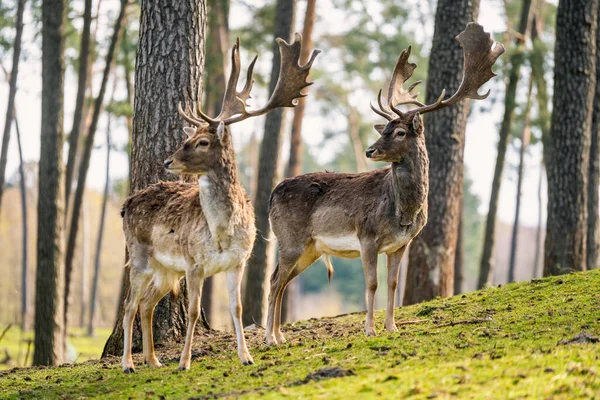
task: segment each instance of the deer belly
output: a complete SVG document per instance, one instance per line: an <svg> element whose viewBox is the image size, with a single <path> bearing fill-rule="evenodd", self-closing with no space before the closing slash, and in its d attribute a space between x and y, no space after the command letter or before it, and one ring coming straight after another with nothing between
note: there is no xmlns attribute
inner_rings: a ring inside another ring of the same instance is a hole
<svg viewBox="0 0 600 400"><path fill-rule="evenodd" d="M187 269L189 264L183 256L181 255L169 252L154 251L153 256L160 264L166 268L178 271L185 272Z"/></svg>
<svg viewBox="0 0 600 400"><path fill-rule="evenodd" d="M348 258L355 258L360 256L360 242L357 236L353 234L338 236L315 236L315 243L317 251L339 257Z"/></svg>
<svg viewBox="0 0 600 400"><path fill-rule="evenodd" d="M412 238L411 234L405 233L407 234L398 234L389 241L384 241L384 243L381 247L379 253L392 253L398 250L402 247L406 245Z"/></svg>

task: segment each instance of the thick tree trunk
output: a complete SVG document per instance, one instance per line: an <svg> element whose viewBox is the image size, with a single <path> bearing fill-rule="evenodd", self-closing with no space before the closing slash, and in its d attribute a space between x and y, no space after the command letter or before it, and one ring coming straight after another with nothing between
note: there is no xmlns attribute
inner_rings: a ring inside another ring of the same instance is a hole
<svg viewBox="0 0 600 400"><path fill-rule="evenodd" d="M495 229L498 203L506 152L516 104L515 100L517 87L520 76L520 69L524 60L524 47L530 12L531 4L531 0L523 0L520 21L516 38L515 39L515 46L510 61L510 70L508 74L508 82L506 88L504 104L505 108L504 115L500 128L496 162L484 234L483 249L481 257L478 284L478 288L481 288L488 284L491 284L493 279L493 255L495 236Z"/></svg>
<svg viewBox="0 0 600 400"><path fill-rule="evenodd" d="M290 139L290 150L288 162L285 173L285 177L291 177L296 176L302 173L302 157L303 153L302 140L302 124L306 103L306 97L298 99L298 104L294 110ZM307 62L312 48L312 35L315 19L316 0L307 0L302 36L303 36L303 46L300 58L300 63L303 64ZM293 314L294 303L298 300L300 293L300 280L294 279L288 286L283 298L282 317L282 321L291 321L295 318Z"/></svg>
<svg viewBox="0 0 600 400"><path fill-rule="evenodd" d="M228 18L229 20L229 0L214 0L209 2L206 63L205 65L206 77L204 85L206 110L207 115L218 115L220 111L222 100L226 85L226 72L228 61L229 33ZM207 320L211 323L211 317L213 305L213 277L208 277L203 284L201 303L205 311Z"/></svg>
<svg viewBox="0 0 600 400"><path fill-rule="evenodd" d="M457 235L456 249L455 253L454 268L454 296L462 293L464 270L464 218L463 214L464 210L464 206L461 205L459 217L459 223Z"/></svg>
<svg viewBox="0 0 600 400"><path fill-rule="evenodd" d="M254 204L256 221L257 234L252 254L247 267L245 291L243 295L243 324L248 325L255 321L261 323L263 318L263 310L266 305L266 294L268 290L268 278L272 269L268 262L268 255L273 249L273 242L268 240L271 235L269 224L268 215L269 196L277 180L276 171L279 161L284 109L275 109L266 116L264 135L261 145L256 195ZM274 34L275 38L280 37L290 42L292 35L296 3L295 0L277 0L275 17ZM273 60L269 88L269 94L273 94L279 73L280 64L279 47L273 39Z"/></svg>
<svg viewBox="0 0 600 400"><path fill-rule="evenodd" d="M509 283L515 281L515 273L518 236L521 201L522 184L523 176L524 160L529 143L531 130L530 125L530 113L533 84L533 80L530 76L526 104L523 117L524 120L521 138L521 143L518 168L517 177L517 188L515 214L512 230L508 279Z"/></svg>
<svg viewBox="0 0 600 400"><path fill-rule="evenodd" d="M57 365L63 361L62 325L63 317L62 287L63 283L63 257L62 250L63 244L64 181L62 161L62 151L64 135L63 130L64 76L65 69L64 56L64 22L66 7L64 0L43 0L42 5L42 101L41 148L39 166L37 257L35 309L35 329L33 365Z"/></svg>
<svg viewBox="0 0 600 400"><path fill-rule="evenodd" d="M23 27L23 17L25 4L25 0L18 0L16 20L16 33L13 46L13 54L12 67L9 79L9 92L6 116L2 140L2 146L0 154L0 211L1 207L4 186L10 136L15 107L15 100L17 88L17 82Z"/></svg>
<svg viewBox="0 0 600 400"><path fill-rule="evenodd" d="M104 97L109 79L119 40L122 33L122 27L125 16L128 0L121 0L121 5L119 14L114 24L114 28L109 48L106 56L105 67L99 93L95 101L93 113L88 135L86 136L78 174L77 185L74 196L66 251L65 268L64 320L65 336L68 330L68 315L70 299L70 293L75 247L76 249L76 240L79 227L79 218L81 210L87 177L87 173L89 169L95 135L103 105Z"/></svg>
<svg viewBox="0 0 600 400"><path fill-rule="evenodd" d="M598 137L600 126L600 52L596 47L596 86L592 122L590 155L588 181L588 217L587 240L587 252L586 261L588 270L597 268L600 249L599 193L600 177L600 141ZM600 11L600 4L597 25L597 29L596 44L600 44Z"/></svg>
<svg viewBox="0 0 600 400"><path fill-rule="evenodd" d="M20 193L22 216L22 258L21 281L21 331L25 331L27 328L28 314L28 306L27 302L28 294L28 281L27 277L28 255L28 233L27 210L27 202L26 185L24 169L24 163L22 149L21 134L15 108L14 113L14 118L19 156Z"/></svg>
<svg viewBox="0 0 600 400"><path fill-rule="evenodd" d="M177 111L178 103L193 105L202 95L202 80L205 56L206 7L204 0L196 0L188 2L172 2L168 0L160 0L153 2L141 2L140 36L136 60L134 113L133 120L131 178L131 191L134 192L160 180L176 180L176 176L167 173L162 166L163 161L178 149L185 137L182 128L184 124ZM179 296L168 295L160 301L156 308L153 322L154 342L159 345L185 338L187 314L187 295L184 282L181 282ZM121 305L114 329L105 346L103 355L121 355L123 348L123 334L122 325L123 309ZM141 331L138 316L134 325L133 336L133 351L141 351ZM125 296L129 291L129 275L125 274L123 285Z"/></svg>
<svg viewBox="0 0 600 400"><path fill-rule="evenodd" d="M86 100L85 95L87 87L88 71L88 67L90 55L90 40L92 16L92 0L85 0L83 19L83 28L81 38L81 43L79 57L78 84L72 128L68 139L69 147L66 170L65 199L66 208L68 211L71 191L73 180L73 174L75 169L76 157L79 146L79 138L82 125L83 115ZM65 212L66 219L68 212Z"/></svg>
<svg viewBox="0 0 600 400"><path fill-rule="evenodd" d="M94 336L94 321L97 302L97 295L100 271L100 263L105 221L106 211L108 200L110 181L110 167L111 141L111 113L108 116L106 131L106 157L105 180L100 220L98 231L95 257L94 262L94 272L92 284L92 289L90 301L90 309L88 317L87 333L90 337ZM112 98L114 98L114 87L113 92Z"/></svg>
<svg viewBox="0 0 600 400"><path fill-rule="evenodd" d="M429 173L428 222L421 233L414 239L410 250L405 295L403 304L412 304L431 299L437 296L451 296L454 291L454 271L455 251L463 189L464 170L463 162L465 131L470 102L465 99L456 105L431 113L425 117L425 132L430 160ZM465 27L467 23L477 19L479 4L478 0L440 0L437 7L434 34L427 83L427 104L434 103L444 88L450 93L455 93L462 79L463 56L462 49L454 39Z"/></svg>
<svg viewBox="0 0 600 400"><path fill-rule="evenodd" d="M557 10L553 110L550 134L551 158L547 160L548 186L548 211L545 250L544 276L555 275L575 270L586 270L586 264L588 217L588 179L593 106L596 87L596 39L598 0L578 0L569 2L560 2Z"/></svg>

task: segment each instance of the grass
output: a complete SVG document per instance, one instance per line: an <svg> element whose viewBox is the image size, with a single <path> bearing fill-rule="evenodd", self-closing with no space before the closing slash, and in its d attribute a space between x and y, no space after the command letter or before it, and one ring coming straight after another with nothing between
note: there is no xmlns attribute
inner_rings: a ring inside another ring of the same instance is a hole
<svg viewBox="0 0 600 400"><path fill-rule="evenodd" d="M246 332L256 365L244 367L238 362L232 333L210 332L197 335L191 371L177 372L178 355L182 345L161 349L159 354L166 366L158 370L151 370L136 359L137 373L132 375L122 374L117 357L55 368L30 368L4 372L0 379L0 397L29 399L82 398L202 398L223 397L310 398L345 399L352 395L358 398L473 398L477 399L540 398L598 398L600 394L600 344L594 340L600 335L600 270L490 288L468 294L398 309L396 322L420 321L399 326L399 332L394 334L383 332L383 312L376 313L379 336L367 339L363 334L364 313L298 322L283 328L289 343L277 348L264 346L262 330ZM581 343L566 343L579 335Z"/></svg>
<svg viewBox="0 0 600 400"><path fill-rule="evenodd" d="M0 342L0 361L4 361L8 354L10 359L0 365L0 370L4 370L31 364L31 360L33 356L33 343L31 343L28 356L25 362L28 350L28 343L33 341L33 331L22 332L18 326L12 325L7 331L5 335ZM98 359L101 355L105 343L111 332L111 328L96 328L94 337L88 337L84 328L71 328L69 332L69 351L72 358L79 362L86 361L92 359Z"/></svg>

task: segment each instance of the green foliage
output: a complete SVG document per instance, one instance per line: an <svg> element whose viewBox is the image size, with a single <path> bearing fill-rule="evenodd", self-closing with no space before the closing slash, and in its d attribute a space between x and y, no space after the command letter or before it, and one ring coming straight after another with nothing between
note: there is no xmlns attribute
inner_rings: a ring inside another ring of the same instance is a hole
<svg viewBox="0 0 600 400"><path fill-rule="evenodd" d="M134 375L122 374L118 357L60 368L24 369L6 373L0 380L0 396L4 398L38 399L81 398L206 398L210 397L243 398L317 398L465 398L488 399L539 398L593 398L600 390L596 339L600 334L597 307L597 289L600 284L600 270L493 288L398 309L396 317L400 332L391 334L381 331L385 313L377 311L375 319L380 332L379 337L364 337L364 314L298 322L282 327L289 343L278 347L265 346L262 329L246 332L256 365L243 367L237 358L234 336L230 333L209 332L197 336L191 370L183 373L176 372L181 345L158 349L158 355L167 366L157 370L150 369L141 362L141 355L136 357L137 369ZM582 343L568 343L577 336Z"/></svg>

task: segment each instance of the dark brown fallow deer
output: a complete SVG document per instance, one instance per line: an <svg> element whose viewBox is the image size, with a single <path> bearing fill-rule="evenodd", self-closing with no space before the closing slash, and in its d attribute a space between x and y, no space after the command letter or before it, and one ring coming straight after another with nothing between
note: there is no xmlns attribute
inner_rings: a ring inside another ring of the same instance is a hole
<svg viewBox="0 0 600 400"><path fill-rule="evenodd" d="M131 353L132 326L136 311L140 303L144 358L151 368L161 366L154 352L152 333L152 315L156 304L164 295L178 287L180 279L185 275L189 299L189 318L185 343L178 368L186 370L190 367L192 339L200 310L200 302L203 279L220 272L226 272L231 312L236 332L239 358L244 365L254 363L246 345L241 319L242 309L240 293L240 285L245 264L251 253L255 237L254 210L239 181L234 151L228 126L247 118L262 115L276 108L296 106L296 98L305 96L300 92L311 83L305 82L318 51L314 52L306 65L299 65L301 50L301 36L297 34L291 45L278 38L281 60L279 79L275 90L265 106L255 110L248 110L246 104L253 84L252 73L256 57L249 67L245 85L241 91L236 91L240 70L239 41L233 46L231 62L232 68L219 115L212 119L201 111L199 105L193 110L187 106L185 112L179 104L180 115L193 126L183 128L188 137L183 144L163 165L170 173L198 175L198 184L179 182L160 182L136 193L126 200L122 209L123 227L129 252L130 293L126 301L123 323L124 335L124 352L122 364L124 372L134 372L134 366Z"/></svg>
<svg viewBox="0 0 600 400"><path fill-rule="evenodd" d="M415 83L406 90L402 86L411 76L417 64L408 62L410 49L402 51L393 72L385 105L379 91L378 99L379 110L371 105L374 112L388 120L387 124L374 126L381 136L365 153L371 160L390 162L390 166L360 174L326 173L320 172L307 174L285 180L274 189L270 201L270 223L279 243L279 262L271 277L266 338L267 344L280 344L286 341L280 330L282 298L286 285L323 255L331 275L330 255L348 258L361 257L365 274L367 315L365 329L368 336L377 334L373 318L375 293L377 286L377 254L387 254L388 280L388 296L385 328L391 332L397 331L394 319L394 301L401 258L412 239L420 232L427 220L428 170L429 163L421 115L452 105L466 98L481 100L490 94L479 95L477 90L495 75L491 68L504 49L502 45L494 42L480 25L471 22L457 38L464 51L464 67L462 81L456 93L446 100L444 90L436 102L430 105L421 104L411 92L419 82ZM402 112L397 106L410 104L416 107Z"/></svg>

